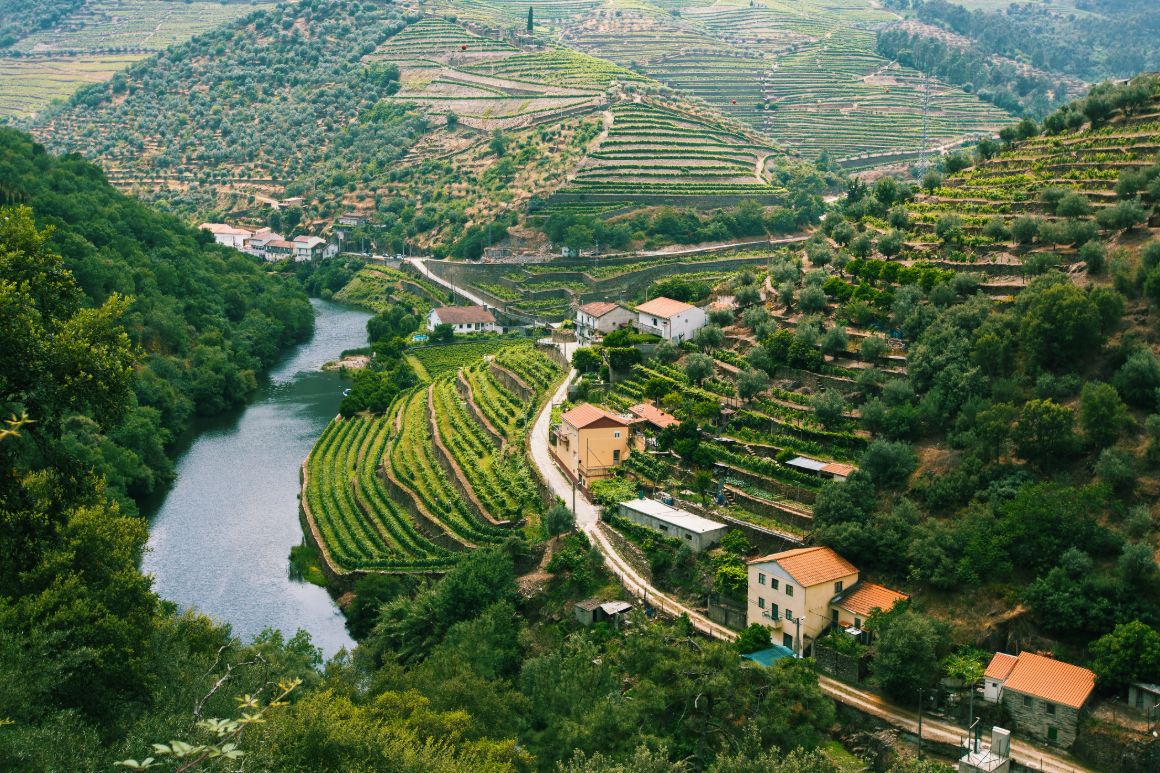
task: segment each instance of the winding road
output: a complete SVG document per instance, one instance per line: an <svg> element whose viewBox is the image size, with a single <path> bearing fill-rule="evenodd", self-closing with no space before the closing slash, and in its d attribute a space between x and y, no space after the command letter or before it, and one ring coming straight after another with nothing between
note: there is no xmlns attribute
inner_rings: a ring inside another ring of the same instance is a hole
<svg viewBox="0 0 1160 773"><path fill-rule="evenodd" d="M687 615L696 630L717 639L731 641L737 638L736 632L718 624L655 588L618 554L611 542L599 527L599 509L579 490L574 490L571 482L556 465L549 450L548 439L552 408L564 402L568 387L577 375L573 369L563 383L546 403L535 421L530 438L530 454L541 476L552 492L566 503L575 502L575 516L577 527L586 534L602 555L606 566L632 595L668 616ZM891 724L907 732L917 734L918 726L917 713L891 704L878 695L819 674L818 679L822 691L833 699ZM1056 752L1049 751L1012 738L1012 759L1028 769L1049 773L1093 773L1089 769ZM924 716L922 720L922 740L960 746L964 743L967 731L962 728ZM564 355L570 358L572 344L560 344Z"/></svg>

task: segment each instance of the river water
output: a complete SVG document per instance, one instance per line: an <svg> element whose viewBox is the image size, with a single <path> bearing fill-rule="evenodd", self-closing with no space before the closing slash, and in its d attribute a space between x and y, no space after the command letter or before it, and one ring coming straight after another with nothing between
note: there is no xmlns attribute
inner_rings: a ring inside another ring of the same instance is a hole
<svg viewBox="0 0 1160 773"><path fill-rule="evenodd" d="M366 312L315 299L316 330L312 340L296 349L282 365L274 370L253 403L238 416L205 427L177 462L177 479L152 520L148 552L142 564L145 572L154 575L156 592L184 608L192 607L230 626L245 642L268 626L289 635L304 628L327 657L353 644L345 629L340 611L323 588L288 579L288 553L303 538L298 517L299 466L328 422L337 412L344 383L337 374L321 372L318 367L344 350L366 345Z"/></svg>

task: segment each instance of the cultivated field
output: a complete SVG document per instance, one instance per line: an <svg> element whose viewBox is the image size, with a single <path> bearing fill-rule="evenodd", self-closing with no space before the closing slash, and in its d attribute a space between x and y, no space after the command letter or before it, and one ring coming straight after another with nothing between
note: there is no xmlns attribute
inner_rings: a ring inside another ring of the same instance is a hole
<svg viewBox="0 0 1160 773"><path fill-rule="evenodd" d="M66 100L82 85L106 81L119 71L144 58L145 54L95 54L70 56L30 56L18 58L0 58L0 117L24 117L33 115L54 100Z"/></svg>

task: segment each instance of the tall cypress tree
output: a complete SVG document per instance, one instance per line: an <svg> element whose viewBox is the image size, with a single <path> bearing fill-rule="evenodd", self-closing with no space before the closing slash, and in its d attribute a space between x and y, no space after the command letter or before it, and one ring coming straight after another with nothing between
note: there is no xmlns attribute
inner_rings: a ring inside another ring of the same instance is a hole
<svg viewBox="0 0 1160 773"><path fill-rule="evenodd" d="M529 6L527 20L527 31L530 35L533 31L534 21L533 10L534 10L532 6Z"/></svg>

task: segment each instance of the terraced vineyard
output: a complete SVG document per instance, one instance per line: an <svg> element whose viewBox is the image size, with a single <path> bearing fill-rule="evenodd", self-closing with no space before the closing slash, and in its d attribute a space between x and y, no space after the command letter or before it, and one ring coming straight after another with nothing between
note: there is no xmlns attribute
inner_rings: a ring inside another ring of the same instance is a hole
<svg viewBox="0 0 1160 773"><path fill-rule="evenodd" d="M764 175L765 161L776 151L742 129L649 101L618 104L609 111L612 122L605 137L576 172L571 182L554 197L553 204L576 203L587 205L646 199L655 203L724 201L745 195L768 203L777 203L785 192L766 181Z"/></svg>
<svg viewBox="0 0 1160 773"><path fill-rule="evenodd" d="M477 353L463 369L445 369L434 381L400 395L383 416L356 416L331 422L304 465L304 515L334 572L440 572L453 565L457 551L505 541L513 528L526 526L533 536L543 504L536 479L522 452L525 424L560 374L558 366L530 345L506 345L485 362ZM527 394L513 395L512 388L529 390Z"/></svg>
<svg viewBox="0 0 1160 773"><path fill-rule="evenodd" d="M36 31L17 41L11 48L19 57L0 58L0 116L24 117L34 115L55 100L65 100L84 85L108 81L115 74L152 53L182 42L210 29L273 4L272 0L256 0L252 2L187 2L183 0L87 0L53 28Z"/></svg>
<svg viewBox="0 0 1160 773"><path fill-rule="evenodd" d="M986 227L995 219L1009 226L1020 216L1033 216L1039 223L1050 222L1063 226L1093 221L1100 213L1134 197L1130 189L1121 197L1116 190L1123 176L1154 166L1160 153L1160 84L1154 84L1155 95L1150 103L1129 116L1114 114L1107 125L1056 134L1043 134L1020 141L985 162L951 177L930 195L920 195L908 208L913 217L909 237L912 242L935 242L935 226L940 219L951 215L959 217L969 245L981 249L1008 249L1011 237ZM1087 211L1060 212L1059 201L1066 193L1079 192L1087 202ZM1068 233L1062 233L1059 242L1050 243L1040 235L1038 245L1053 248L1074 241Z"/></svg>

